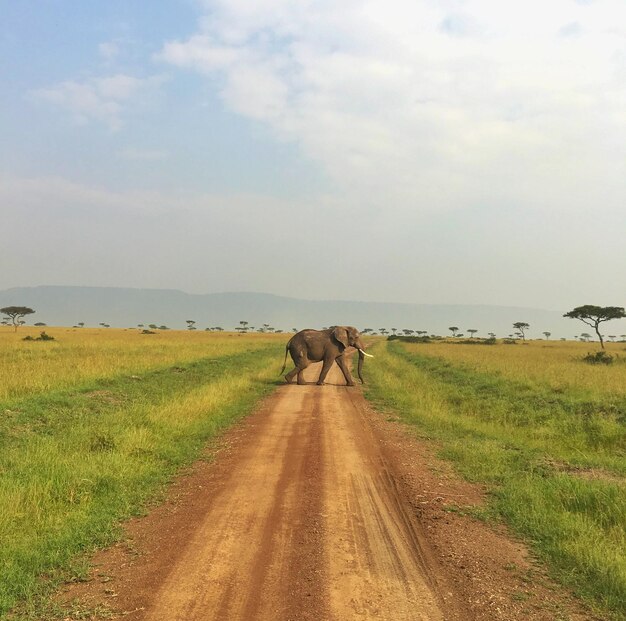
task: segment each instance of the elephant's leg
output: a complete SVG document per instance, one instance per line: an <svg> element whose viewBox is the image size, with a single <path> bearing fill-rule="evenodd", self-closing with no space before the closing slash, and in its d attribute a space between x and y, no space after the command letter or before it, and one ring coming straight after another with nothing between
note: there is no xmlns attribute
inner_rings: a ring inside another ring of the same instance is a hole
<svg viewBox="0 0 626 621"><path fill-rule="evenodd" d="M291 353L295 366L296 367L285 376L286 383L290 383L297 374L297 383L301 385L306 383L304 379L303 372L310 364L310 361L304 352L295 350L297 351Z"/></svg>
<svg viewBox="0 0 626 621"><path fill-rule="evenodd" d="M297 374L297 382L300 386L306 384L304 376L304 370L310 365L310 361L306 360L307 361L300 361L296 367L284 377L287 383L290 383Z"/></svg>
<svg viewBox="0 0 626 621"><path fill-rule="evenodd" d="M343 356L339 356L336 361L344 376L348 386L353 386L355 385L346 362Z"/></svg>
<svg viewBox="0 0 626 621"><path fill-rule="evenodd" d="M285 376L286 383L290 383L297 374L297 382L300 386L306 384L303 372L310 364L309 360L301 362L290 372Z"/></svg>
<svg viewBox="0 0 626 621"><path fill-rule="evenodd" d="M310 366L311 362L307 357L303 357L303 358L299 360L293 373L297 373L297 383L300 385L304 385L307 383L304 377L304 370Z"/></svg>
<svg viewBox="0 0 626 621"><path fill-rule="evenodd" d="M322 369L318 380L317 385L323 385L326 377L335 359L331 357L324 358Z"/></svg>
<svg viewBox="0 0 626 621"><path fill-rule="evenodd" d="M303 368L298 369L298 376L297 383L300 385L305 385L306 381L304 377L304 371L305 367ZM308 363L306 366L309 367Z"/></svg>
<svg viewBox="0 0 626 621"><path fill-rule="evenodd" d="M284 376L285 378L286 383L291 383L294 377L298 372L298 368L297 367Z"/></svg>

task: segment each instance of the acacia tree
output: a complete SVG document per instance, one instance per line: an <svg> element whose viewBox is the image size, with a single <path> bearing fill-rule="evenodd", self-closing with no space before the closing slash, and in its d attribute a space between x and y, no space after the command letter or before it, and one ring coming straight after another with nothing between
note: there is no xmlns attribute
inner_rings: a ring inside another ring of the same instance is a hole
<svg viewBox="0 0 626 621"><path fill-rule="evenodd" d="M456 333L458 332L459 328L455 326L452 326L448 328L452 333L452 336L455 337L456 337Z"/></svg>
<svg viewBox="0 0 626 621"><path fill-rule="evenodd" d="M513 328L517 329L523 340L525 341L525 330L529 328L530 327L528 323L524 322L517 322L513 324Z"/></svg>
<svg viewBox="0 0 626 621"><path fill-rule="evenodd" d="M467 329L467 332L471 334L470 338L474 338L474 334L479 330L475 329Z"/></svg>
<svg viewBox="0 0 626 621"><path fill-rule="evenodd" d="M603 307L592 305L584 305L575 308L562 316L577 319L590 326L594 329L599 339L602 349L604 349L604 343L603 338L599 330L600 323L607 321L626 317L626 313L624 307Z"/></svg>
<svg viewBox="0 0 626 621"><path fill-rule="evenodd" d="M24 323L21 319L26 315L36 313L33 309L23 306L9 306L1 309L0 308L0 312L5 315L10 319L14 327L14 331L18 331L17 330L20 325Z"/></svg>
<svg viewBox="0 0 626 621"><path fill-rule="evenodd" d="M547 331L544 331L543 333L546 338L546 340L550 340L549 339L551 335L551 332Z"/></svg>

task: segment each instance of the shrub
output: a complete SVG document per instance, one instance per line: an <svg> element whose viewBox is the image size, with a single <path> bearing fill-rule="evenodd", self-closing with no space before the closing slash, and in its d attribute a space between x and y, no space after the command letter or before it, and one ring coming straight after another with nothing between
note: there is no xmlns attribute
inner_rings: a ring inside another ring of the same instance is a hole
<svg viewBox="0 0 626 621"><path fill-rule="evenodd" d="M52 336L48 335L45 331L42 331L39 337L35 338L31 336L27 336L22 339L24 341L49 341L54 340L56 339Z"/></svg>
<svg viewBox="0 0 626 621"><path fill-rule="evenodd" d="M614 357L607 353L603 350L593 353L589 352L588 354L581 359L589 364L604 364L606 365L614 363Z"/></svg>

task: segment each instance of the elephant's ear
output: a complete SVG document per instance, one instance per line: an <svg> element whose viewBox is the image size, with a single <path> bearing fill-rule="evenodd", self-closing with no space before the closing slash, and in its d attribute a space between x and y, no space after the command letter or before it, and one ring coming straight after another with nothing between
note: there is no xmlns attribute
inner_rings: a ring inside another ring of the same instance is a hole
<svg viewBox="0 0 626 621"><path fill-rule="evenodd" d="M349 345L348 336L348 332L345 328L341 327L335 327L332 334L337 341L339 341L346 349Z"/></svg>

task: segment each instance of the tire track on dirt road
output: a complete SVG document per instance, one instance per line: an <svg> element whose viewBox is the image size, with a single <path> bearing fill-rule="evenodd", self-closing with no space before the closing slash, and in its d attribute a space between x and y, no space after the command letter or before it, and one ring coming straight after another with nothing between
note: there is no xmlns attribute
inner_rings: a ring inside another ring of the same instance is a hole
<svg viewBox="0 0 626 621"><path fill-rule="evenodd" d="M314 597L323 608L320 581L311 580L312 565L321 565L321 553L314 548L303 558L301 547L319 531L322 496L321 489L323 478L319 473L320 426L313 408L314 397L305 391L294 394L283 392L274 399L263 424L239 457L215 496L208 511L148 609L145 619L152 621L227 619L280 619L294 603L292 594L306 591L307 598ZM296 609L294 618L303 618ZM316 548L319 542L310 541Z"/></svg>
<svg viewBox="0 0 626 621"><path fill-rule="evenodd" d="M126 618L147 621L348 621L352 619L402 621L471 621L472 615L446 585L446 578L428 551L425 539L395 484L394 475L365 416L366 402L358 389L346 387L338 368L334 368L325 387L312 384L282 386L238 429L234 447L207 467L200 484L170 511L156 508L153 530L146 529L138 545L143 551L130 563L120 561L115 584L115 608ZM319 364L307 369L307 380L317 379Z"/></svg>
<svg viewBox="0 0 626 621"><path fill-rule="evenodd" d="M361 414L362 396L338 387L333 390L326 390L322 396L323 406L320 412L325 432L325 505L327 513L326 555L329 563L329 578L331 609L335 619L374 618L402 621L417 620L423 621L443 620L442 597L434 572L425 559L421 535L406 510L372 432Z"/></svg>

